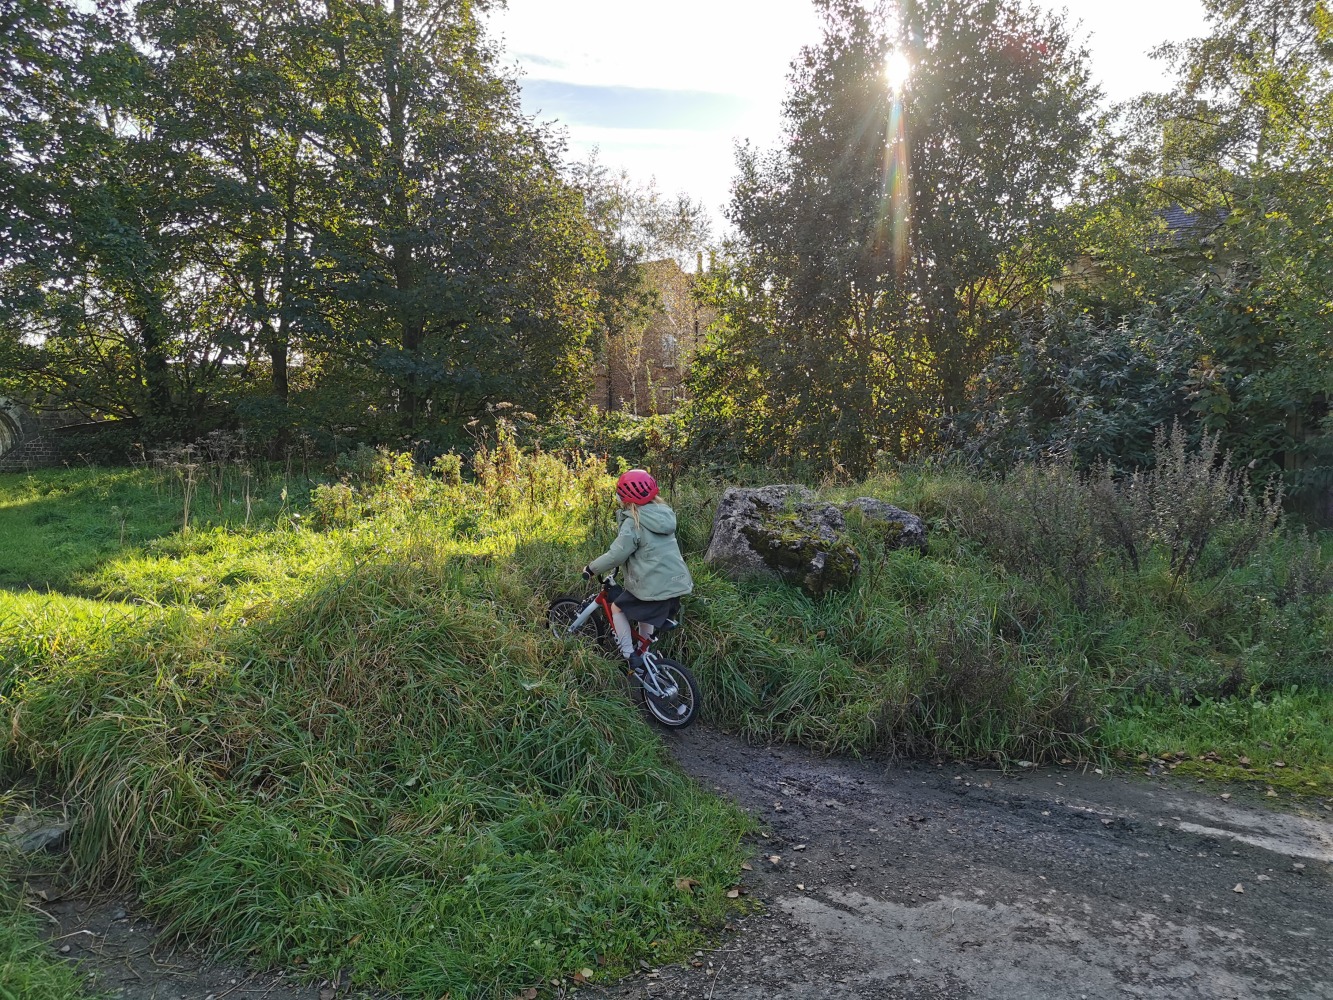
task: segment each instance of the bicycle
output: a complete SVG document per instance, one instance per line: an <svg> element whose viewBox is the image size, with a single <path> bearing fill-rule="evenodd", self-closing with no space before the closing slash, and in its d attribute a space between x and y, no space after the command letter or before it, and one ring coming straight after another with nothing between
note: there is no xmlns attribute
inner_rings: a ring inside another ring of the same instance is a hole
<svg viewBox="0 0 1333 1000"><path fill-rule="evenodd" d="M689 725L696 716L700 701L699 687L691 671L682 664L655 651L652 646L663 635L679 627L679 621L669 620L651 636L645 636L638 630L638 623L633 623L632 633L635 650L644 658L643 672L627 671L638 697L656 722L669 728L678 729ZM610 593L615 584L613 575L601 579L601 588L584 599L562 597L551 602L547 611L548 626L557 638L567 639L575 636L592 640L606 652L618 656L613 630Z"/></svg>

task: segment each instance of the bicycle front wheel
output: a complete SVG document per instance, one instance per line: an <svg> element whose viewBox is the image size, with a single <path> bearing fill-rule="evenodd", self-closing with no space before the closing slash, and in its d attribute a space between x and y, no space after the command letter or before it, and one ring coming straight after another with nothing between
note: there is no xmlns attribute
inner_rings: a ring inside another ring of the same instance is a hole
<svg viewBox="0 0 1333 1000"><path fill-rule="evenodd" d="M654 720L665 727L679 729L689 725L696 717L700 703L700 690L692 672L682 664L666 657L658 656L654 665L659 684L665 693L661 695L655 694L643 686L638 686L644 706Z"/></svg>
<svg viewBox="0 0 1333 1000"><path fill-rule="evenodd" d="M556 598L547 608L547 623L552 633L561 640L571 637L568 628L583 610L584 602L574 598ZM595 612L573 635L594 643L603 649L609 646L609 629L603 616L599 612Z"/></svg>

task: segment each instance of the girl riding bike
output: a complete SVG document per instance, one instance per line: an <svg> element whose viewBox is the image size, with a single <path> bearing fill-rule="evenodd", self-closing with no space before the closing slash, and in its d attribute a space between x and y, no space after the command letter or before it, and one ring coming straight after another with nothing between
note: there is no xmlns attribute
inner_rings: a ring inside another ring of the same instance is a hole
<svg viewBox="0 0 1333 1000"><path fill-rule="evenodd" d="M623 585L610 592L613 626L618 646L631 671L640 676L644 668L643 656L636 650L629 620L638 622L640 632L647 639L668 620L679 619L680 598L692 592L693 580L680 551L676 536L677 519L673 510L658 497L658 484L647 471L634 469L622 474L616 483L616 493L622 505L617 513L618 533L609 550L583 567L584 576L601 577L617 567L623 567Z"/></svg>

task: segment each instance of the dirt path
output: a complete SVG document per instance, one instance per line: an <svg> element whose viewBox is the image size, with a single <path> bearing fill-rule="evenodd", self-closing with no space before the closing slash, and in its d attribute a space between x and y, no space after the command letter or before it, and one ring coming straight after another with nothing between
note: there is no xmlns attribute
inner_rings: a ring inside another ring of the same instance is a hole
<svg viewBox="0 0 1333 1000"><path fill-rule="evenodd" d="M210 963L202 955L172 947L159 941L157 928L129 906L115 900L89 900L77 897L62 898L51 883L35 877L29 880L29 902L48 918L47 934L52 947L88 975L88 989L93 994L117 1000L329 1000L342 994L329 982L306 984L291 981L283 973L261 974L230 965Z"/></svg>
<svg viewBox="0 0 1333 1000"><path fill-rule="evenodd" d="M1303 813L1279 812L1178 779L1132 780L1054 771L1009 775L965 767L820 759L796 749L749 747L733 738L700 728L666 737L681 765L701 782L747 807L764 825L745 887L765 912L738 921L723 943L684 965L649 969L617 985L579 993L609 999L659 997L775 1000L976 998L1073 999L1086 998L1280 998L1333 1000L1333 813L1315 801ZM347 995L332 984L297 985L280 976L257 976L154 945L154 929L118 903L51 899L37 903L54 918L53 945L97 975L97 985L126 1000L323 1000Z"/></svg>
<svg viewBox="0 0 1333 1000"><path fill-rule="evenodd" d="M746 919L718 950L696 956L692 964L652 970L599 993L604 997L804 998L1149 998L1333 998L1333 814L1316 801L1301 816L1226 800L1182 779L1136 781L1057 771L1011 776L959 766L904 765L820 759L790 748L754 748L702 728L673 738L675 756L699 781L728 795L759 817L767 832L746 882L767 913Z"/></svg>

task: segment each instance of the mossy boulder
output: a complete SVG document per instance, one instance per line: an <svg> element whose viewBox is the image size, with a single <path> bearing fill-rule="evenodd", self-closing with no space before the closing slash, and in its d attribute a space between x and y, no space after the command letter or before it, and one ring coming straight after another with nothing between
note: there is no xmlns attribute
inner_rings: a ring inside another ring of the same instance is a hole
<svg viewBox="0 0 1333 1000"><path fill-rule="evenodd" d="M927 549L928 540L926 523L920 517L881 500L869 497L859 497L841 506L844 513L858 511L868 525L874 529L875 536L882 542L885 551L908 548L913 549L924 555Z"/></svg>
<svg viewBox="0 0 1333 1000"><path fill-rule="evenodd" d="M797 584L814 597L850 587L860 569L860 558L845 536L845 519L838 507L818 500L811 491L801 486L778 485L759 488L729 488L719 501L705 562L723 567L735 575L761 575Z"/></svg>

